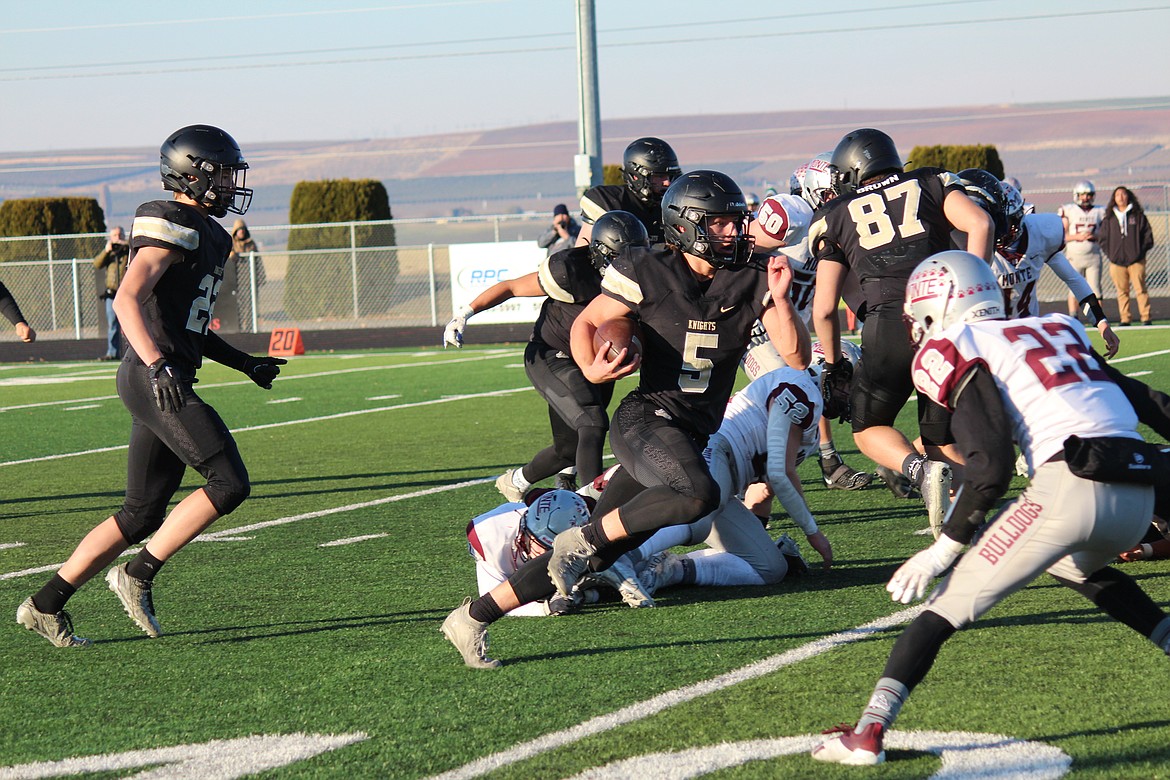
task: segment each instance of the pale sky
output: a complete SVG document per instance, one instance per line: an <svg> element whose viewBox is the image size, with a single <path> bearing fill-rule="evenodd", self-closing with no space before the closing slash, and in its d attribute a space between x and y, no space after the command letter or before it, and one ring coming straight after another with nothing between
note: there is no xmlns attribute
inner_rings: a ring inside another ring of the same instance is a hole
<svg viewBox="0 0 1170 780"><path fill-rule="evenodd" d="M577 120L575 0L447 0L391 2L375 0L250 0L235 3L105 2L5 2L0 22L0 152L154 146L179 126L200 122L220 125L242 143L396 137ZM1170 95L1170 4L1149 0L835 0L738 3L685 0L596 0L602 119L779 110L893 108L1035 103Z"/></svg>

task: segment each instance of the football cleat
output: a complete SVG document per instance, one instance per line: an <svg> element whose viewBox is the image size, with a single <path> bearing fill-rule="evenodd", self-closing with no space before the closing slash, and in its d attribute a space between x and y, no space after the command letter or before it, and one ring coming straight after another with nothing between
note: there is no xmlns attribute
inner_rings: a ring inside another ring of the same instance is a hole
<svg viewBox="0 0 1170 780"><path fill-rule="evenodd" d="M513 483L513 476L516 470L514 469L509 469L497 478L495 485L498 491L510 502L518 503L523 501L525 491L523 491Z"/></svg>
<svg viewBox="0 0 1170 780"><path fill-rule="evenodd" d="M783 555L788 565L787 576L802 576L808 573L809 568L795 540L786 533L782 533L777 540L777 546Z"/></svg>
<svg viewBox="0 0 1170 780"><path fill-rule="evenodd" d="M812 750L811 755L815 760L856 766L872 766L885 762L885 752L883 747L884 727L879 723L874 722L864 727L858 732L850 725L844 724L823 733L835 735Z"/></svg>
<svg viewBox="0 0 1170 780"><path fill-rule="evenodd" d="M876 471L878 475L897 499L910 499L917 498L919 494L909 479L899 472L878 464Z"/></svg>
<svg viewBox="0 0 1170 780"><path fill-rule="evenodd" d="M126 564L121 564L110 569L107 573L106 579L109 587L118 597L127 613L140 628L150 637L156 638L162 635L161 627L155 616L152 595L152 582L138 579L125 573Z"/></svg>
<svg viewBox="0 0 1170 780"><path fill-rule="evenodd" d="M572 492L576 492L578 487L575 473L569 473L561 472L556 475L554 488L558 490L564 490Z"/></svg>
<svg viewBox="0 0 1170 780"><path fill-rule="evenodd" d="M682 581L684 574L682 558L676 554L664 551L650 557L646 562L646 566L639 575L644 591L652 595L657 593L660 589L676 585Z"/></svg>
<svg viewBox="0 0 1170 780"><path fill-rule="evenodd" d="M70 615L63 610L54 614L41 612L35 606L31 596L18 607L16 615L17 623L39 634L50 641L54 646L62 647L86 648L92 645L91 640L75 636Z"/></svg>
<svg viewBox="0 0 1170 780"><path fill-rule="evenodd" d="M829 458L821 457L820 461L824 482L829 489L850 490L858 490L866 488L871 484L873 476L866 472L855 470L844 463L839 454L833 453Z"/></svg>
<svg viewBox="0 0 1170 780"><path fill-rule="evenodd" d="M554 540L551 556L548 562L548 573L558 593L568 595L587 570L590 557L596 553L596 549L585 539L582 527L572 527L557 535Z"/></svg>
<svg viewBox="0 0 1170 780"><path fill-rule="evenodd" d="M487 624L473 619L469 613L471 598L466 598L460 606L447 616L440 629L442 633L457 649L468 667L479 669L495 669L502 665L501 661L487 657L488 640L487 635Z"/></svg>
<svg viewBox="0 0 1170 780"><path fill-rule="evenodd" d="M937 461L927 461L922 486L922 492L923 500L927 510L930 529L935 539L939 537L949 508L951 499L950 492L952 472L948 464Z"/></svg>
<svg viewBox="0 0 1170 780"><path fill-rule="evenodd" d="M594 579L618 591L624 603L631 608L651 608L656 606L651 594L646 591L634 570L624 559L618 559L607 569L587 575L586 580Z"/></svg>

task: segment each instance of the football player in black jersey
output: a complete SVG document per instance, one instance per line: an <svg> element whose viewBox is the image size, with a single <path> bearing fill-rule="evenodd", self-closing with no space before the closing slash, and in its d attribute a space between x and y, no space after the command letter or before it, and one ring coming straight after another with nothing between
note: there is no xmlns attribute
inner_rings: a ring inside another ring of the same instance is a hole
<svg viewBox="0 0 1170 780"><path fill-rule="evenodd" d="M812 319L817 338L825 348L826 363L823 378L826 416L850 416L858 449L879 464L879 470L891 482L899 472L923 490L932 529L940 528L949 498L950 467L961 462L950 435L948 414L940 407L921 396L918 403L919 427L928 458L919 454L893 423L914 389L910 369L913 353L902 318L906 281L921 260L949 248L952 229L967 233L967 250L990 261L993 239L993 220L967 197L955 174L931 167L905 172L893 140L882 131L865 128L845 135L834 150L829 169L837 196L817 211L809 231L809 245L817 264ZM847 398L832 392L832 385L853 369L841 359L838 305L846 278L851 271L859 281L867 308L862 344L865 358Z"/></svg>
<svg viewBox="0 0 1170 780"><path fill-rule="evenodd" d="M26 343L35 342L36 335L35 330L28 324L17 303L5 285L0 281L0 311L13 325L19 338Z"/></svg>
<svg viewBox="0 0 1170 780"><path fill-rule="evenodd" d="M606 411L613 394L613 383L594 384L586 380L570 353L569 337L573 320L601 290L602 278L613 258L628 246L649 247L646 229L635 215L622 211L611 211L597 219L589 245L556 252L542 262L537 272L495 284L479 295L448 324L443 336L445 344L462 346L465 323L475 313L490 309L512 298L546 296L524 356L525 370L534 387L548 403L554 443L537 453L526 466L506 471L495 484L508 501L520 502L530 486L573 465L582 484L587 485L601 474L604 439L610 422Z"/></svg>
<svg viewBox="0 0 1170 780"><path fill-rule="evenodd" d="M811 360L811 338L788 298L792 277L786 258L754 255L748 229L749 216L742 191L727 175L712 170L687 173L673 183L661 201L667 245L628 249L615 259L602 280L602 292L579 314L570 333L573 356L592 383L612 382L640 368L639 387L624 398L614 415L611 446L622 466L610 481L586 527L567 531L567 543L555 541L553 551L528 562L503 584L452 612L443 624L443 633L459 650L467 666L495 669L500 663L486 656L486 626L520 604L549 597L554 590L567 597L587 568L602 569L664 526L690 523L712 512L720 502L719 488L701 455L708 437L719 427L754 320L762 319L781 356L793 367L806 368ZM593 346L594 335L601 322L624 316L639 320L643 342L642 359L625 362L625 348L610 360L607 345Z"/></svg>
<svg viewBox="0 0 1170 780"><path fill-rule="evenodd" d="M132 619L152 638L162 634L153 607L152 582L161 565L219 517L231 512L250 494L250 480L233 437L219 415L194 392L195 373L205 356L242 372L260 387L270 389L284 359L251 356L230 346L208 328L232 243L228 232L211 218L246 212L253 191L243 186L247 165L237 143L225 132L209 125L192 125L176 131L162 144L160 170L164 188L175 193L172 201L150 201L139 206L132 226L130 262L113 304L129 347L117 373L117 392L131 415L127 487L123 507L89 532L47 585L20 605L16 621L60 647L86 647L91 641L75 636L65 604L75 591L130 547L151 537L141 551L127 563L112 567L105 578ZM207 480L206 485L183 499L166 515L166 508L189 465Z"/></svg>
<svg viewBox="0 0 1170 780"><path fill-rule="evenodd" d="M624 185L600 185L587 190L581 198L582 227L577 240L577 246L588 245L594 223L608 211L621 210L634 214L645 226L652 244L663 242L661 206L662 197L673 181L682 175L677 156L669 144L658 138L647 137L634 140L624 151L622 170Z"/></svg>

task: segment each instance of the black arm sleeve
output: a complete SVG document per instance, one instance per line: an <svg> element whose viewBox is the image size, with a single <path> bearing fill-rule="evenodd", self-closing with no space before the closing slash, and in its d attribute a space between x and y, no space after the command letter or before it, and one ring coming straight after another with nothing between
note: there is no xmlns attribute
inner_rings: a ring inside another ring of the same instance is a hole
<svg viewBox="0 0 1170 780"><path fill-rule="evenodd" d="M26 321L15 300L4 284L0 281L0 314L2 314L14 325L21 323Z"/></svg>
<svg viewBox="0 0 1170 780"><path fill-rule="evenodd" d="M968 543L982 524L985 515L1008 489L1012 476L1015 457L1008 414L998 388L986 367L977 364L967 375L954 403L951 425L957 446L965 459L964 481L943 529L947 536L962 543Z"/></svg>
<svg viewBox="0 0 1170 780"><path fill-rule="evenodd" d="M1140 421L1148 426L1165 439L1170 440L1170 396L1153 388L1138 380L1124 375L1120 371L1106 363L1104 359L1094 351L1093 355L1105 372L1121 389L1134 408Z"/></svg>
<svg viewBox="0 0 1170 780"><path fill-rule="evenodd" d="M204 356L221 364L239 371L244 371L246 361L249 359L250 355L232 346L225 341L216 333L209 331L204 338L203 352Z"/></svg>
<svg viewBox="0 0 1170 780"><path fill-rule="evenodd" d="M1082 312L1088 317L1092 319L1092 324L1095 326L1107 317L1106 316L1099 300L1095 293L1090 293L1087 297L1079 302L1082 308Z"/></svg>

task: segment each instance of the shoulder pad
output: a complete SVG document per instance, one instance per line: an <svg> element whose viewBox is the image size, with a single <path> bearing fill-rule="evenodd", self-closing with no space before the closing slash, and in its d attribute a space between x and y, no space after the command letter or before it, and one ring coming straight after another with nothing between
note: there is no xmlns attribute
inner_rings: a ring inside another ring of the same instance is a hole
<svg viewBox="0 0 1170 780"><path fill-rule="evenodd" d="M1028 236L1028 249L1042 255L1047 258L1062 248L1065 242L1065 233L1063 221L1058 214L1044 213L1033 213L1024 216L1023 223Z"/></svg>
<svg viewBox="0 0 1170 780"><path fill-rule="evenodd" d="M757 222L764 233L773 238L782 241L787 245L797 242L806 235L813 213L810 205L802 198L788 194L777 194L767 197L760 206Z"/></svg>
<svg viewBox="0 0 1170 780"><path fill-rule="evenodd" d="M136 212L131 231L130 244L135 247L144 245L169 246L188 251L198 248L200 235L199 229L203 220L200 214L192 208L173 201L151 201L141 205Z"/></svg>

